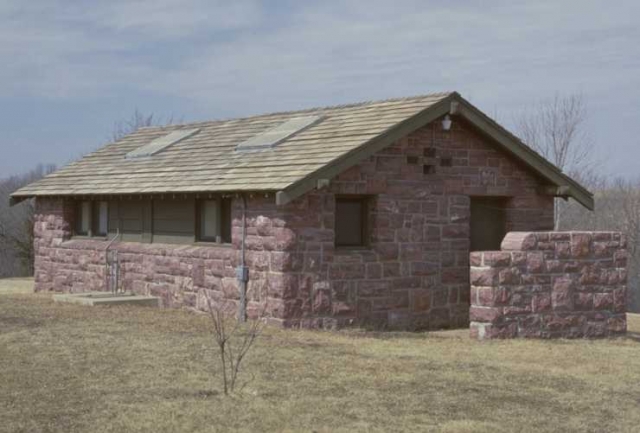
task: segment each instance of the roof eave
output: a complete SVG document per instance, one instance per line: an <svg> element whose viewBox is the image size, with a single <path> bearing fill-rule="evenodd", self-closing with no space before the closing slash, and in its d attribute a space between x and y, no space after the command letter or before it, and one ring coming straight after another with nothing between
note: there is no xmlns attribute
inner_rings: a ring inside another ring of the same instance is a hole
<svg viewBox="0 0 640 433"><path fill-rule="evenodd" d="M453 114L461 116L494 141L498 142L502 147L553 185L560 187L565 187L563 194L558 196L571 197L589 210L594 210L594 195L577 182L563 173L559 169L483 113L463 98L456 91L434 105L426 108L415 115L395 125L363 145L342 156L284 189L276 193L276 203L281 206L286 204L315 188L318 180L323 179L330 179L410 133L446 114Z"/></svg>
<svg viewBox="0 0 640 433"><path fill-rule="evenodd" d="M32 197L24 196L17 196L11 195L9 201L9 205L12 206L16 205L25 200Z"/></svg>
<svg viewBox="0 0 640 433"><path fill-rule="evenodd" d="M562 195L574 199L589 210L594 210L594 198L592 193L573 179L565 174L553 164L529 147L508 131L456 93L456 98L460 103L456 112L471 123L483 133L487 135L520 160L552 184L559 187L564 186L568 187L568 192Z"/></svg>
<svg viewBox="0 0 640 433"><path fill-rule="evenodd" d="M337 158L328 164L280 191L276 195L276 204L284 205L301 196L316 187L317 181L321 179L330 179L334 177L373 154L392 144L392 143L451 111L452 94L442 99L442 100L397 124L360 146Z"/></svg>

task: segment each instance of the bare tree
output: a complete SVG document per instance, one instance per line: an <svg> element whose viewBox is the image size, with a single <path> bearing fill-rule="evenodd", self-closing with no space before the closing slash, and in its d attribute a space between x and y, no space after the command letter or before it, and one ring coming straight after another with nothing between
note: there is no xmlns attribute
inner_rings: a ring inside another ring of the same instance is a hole
<svg viewBox="0 0 640 433"><path fill-rule="evenodd" d="M585 124L587 120L587 105L581 94L572 94L564 97L557 94L550 100L543 101L523 111L515 120L516 130L524 142L530 146L566 173L584 183L588 183L594 175L594 170L598 161L594 156L594 146L585 129ZM563 216L568 206L566 202L556 199L555 204L555 230L560 229Z"/></svg>
<svg viewBox="0 0 640 433"><path fill-rule="evenodd" d="M147 114L143 113L136 108L133 113L128 119L120 120L115 122L109 139L114 142L142 127L172 125L175 121L173 114L165 119L157 116L153 113Z"/></svg>
<svg viewBox="0 0 640 433"><path fill-rule="evenodd" d="M220 362L221 377L224 395L235 392L242 364L251 348L261 334L264 327L263 319L266 308L266 302L260 314L255 318L246 323L234 319L236 309L235 305L224 299L214 300L205 290L205 296L211 321L211 331Z"/></svg>
<svg viewBox="0 0 640 433"><path fill-rule="evenodd" d="M47 175L55 170L55 165L39 165L34 169L23 175L0 179L0 277L21 276L32 275L34 254L33 243L33 232L35 205L33 200L27 200L13 207L9 207L9 197L12 192ZM115 122L109 139L115 141L130 133L134 132L141 127L167 125L174 123L174 116L164 119L151 114L144 114L136 109L132 115L127 119Z"/></svg>
<svg viewBox="0 0 640 433"><path fill-rule="evenodd" d="M624 233L628 239L629 267L629 279L628 283L629 295L628 306L631 311L640 311L640 180L610 179L601 175L597 170L599 160L595 158L593 142L584 130L588 116L586 103L582 95L573 95L564 96L556 95L553 99L542 102L522 112L515 122L517 131L523 141L540 153L562 170L588 187L594 192L596 207L594 212L588 211L578 204L556 199L554 229L559 230L615 230Z"/></svg>
<svg viewBox="0 0 640 433"><path fill-rule="evenodd" d="M562 229L579 230L612 230L619 231L626 235L628 244L627 249L629 255L628 268L628 307L630 311L640 311L640 180L630 180L621 178L611 179L602 178L593 188L596 202L596 210L592 213L578 206L569 207L562 222Z"/></svg>
<svg viewBox="0 0 640 433"><path fill-rule="evenodd" d="M0 181L0 277L25 276L33 274L34 242L33 234L35 206L32 198L12 207L9 206L9 197L11 193L21 187L37 180L54 171L56 166L50 165L39 165L34 169L23 175L11 177Z"/></svg>

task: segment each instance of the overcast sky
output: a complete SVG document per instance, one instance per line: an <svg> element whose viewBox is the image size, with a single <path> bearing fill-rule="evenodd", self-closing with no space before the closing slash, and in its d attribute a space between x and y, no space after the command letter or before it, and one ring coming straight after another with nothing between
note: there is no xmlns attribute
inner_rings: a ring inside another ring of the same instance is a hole
<svg viewBox="0 0 640 433"><path fill-rule="evenodd" d="M280 110L455 90L510 128L515 112L555 94L583 93L589 108L588 129L606 173L637 177L640 153L640 1L539 0L443 1L345 1L115 0L96 2L65 0L0 0L0 177L21 173L40 162L63 164L97 148L107 140L115 122L129 117L136 108L143 112L190 121L232 117Z"/></svg>

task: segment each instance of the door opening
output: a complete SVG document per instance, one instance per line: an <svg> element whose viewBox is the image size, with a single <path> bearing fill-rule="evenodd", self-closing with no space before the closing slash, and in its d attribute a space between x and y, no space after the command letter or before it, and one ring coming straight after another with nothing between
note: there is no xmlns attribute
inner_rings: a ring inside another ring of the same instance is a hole
<svg viewBox="0 0 640 433"><path fill-rule="evenodd" d="M489 251L500 250L500 245L506 233L506 209L509 198L505 197L471 197L470 208L470 234L471 232L470 247L470 251Z"/></svg>

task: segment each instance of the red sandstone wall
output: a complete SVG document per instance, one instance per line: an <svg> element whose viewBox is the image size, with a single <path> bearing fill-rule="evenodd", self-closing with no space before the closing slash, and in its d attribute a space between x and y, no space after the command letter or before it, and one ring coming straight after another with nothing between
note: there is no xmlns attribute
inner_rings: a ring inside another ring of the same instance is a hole
<svg viewBox="0 0 640 433"><path fill-rule="evenodd" d="M539 181L461 121L456 120L451 132L442 131L439 122L424 127L332 180L328 189L306 195L287 206L286 223L296 234L296 241L285 255L291 285L297 285L286 302L296 314L289 320L296 325L299 317L303 326L336 326L355 322L404 329L428 329L469 326L469 237L470 195L513 196L507 210L508 230L547 230L553 228L553 198L536 194ZM371 247L366 249L334 249L334 194L344 194L369 194L373 196L371 222ZM436 174L423 174L423 164L436 164ZM449 156L453 158L451 167L439 167L440 158ZM425 157L426 148L436 148L436 158ZM407 164L407 156L418 156L418 165Z"/></svg>
<svg viewBox="0 0 640 433"><path fill-rule="evenodd" d="M274 198L255 197L248 202L247 261L250 269L249 310L254 313L266 302L270 315L285 326L323 327L328 328L356 323L407 329L429 329L467 326L469 318L469 195L512 196L507 211L509 230L545 230L553 226L553 201L551 197L537 195L539 181L457 118L451 131L442 131L439 122L426 126L335 178L327 189L312 192L283 207L276 207ZM240 224L239 201L234 200L233 247L188 246L126 243L113 244L121 252L123 285L127 290L161 296L165 305L204 308L203 290L208 290L214 297L238 300L238 290L234 269L239 263ZM104 241L70 240L72 215L68 204L61 200L40 199L38 203L36 221L36 290L79 291L104 289ZM334 198L335 194L372 194L371 247L366 249L336 250L334 246ZM423 164L436 164L435 174L423 174ZM452 167L438 166L442 157L452 157ZM436 148L436 157L425 157L425 148ZM407 156L418 156L418 165L408 165Z"/></svg>
<svg viewBox="0 0 640 433"><path fill-rule="evenodd" d="M234 268L240 264L240 201L235 199L232 211L233 225L233 244L228 246L202 246L128 243L116 242L110 248L119 250L121 287L141 294L154 295L162 298L164 306L175 307L185 306L203 310L206 306L205 290L215 299L225 299L235 302L239 299L239 291ZM73 212L71 204L61 199L38 199L35 220L35 291L77 292L105 290L105 241L81 239L71 239ZM256 197L248 200L247 223L246 261L251 270L248 286L248 310L250 317L262 311L266 305L267 313L277 322L292 314L283 300L290 287L283 283L282 250L289 248L294 237L290 229L286 227L272 195L270 198Z"/></svg>
<svg viewBox="0 0 640 433"><path fill-rule="evenodd" d="M525 337L542 338L562 337L569 338L612 336L626 332L626 291L627 269L626 240L619 232L512 232L507 235L502 244L502 251L492 252L475 252L471 254L471 336L480 339Z"/></svg>

